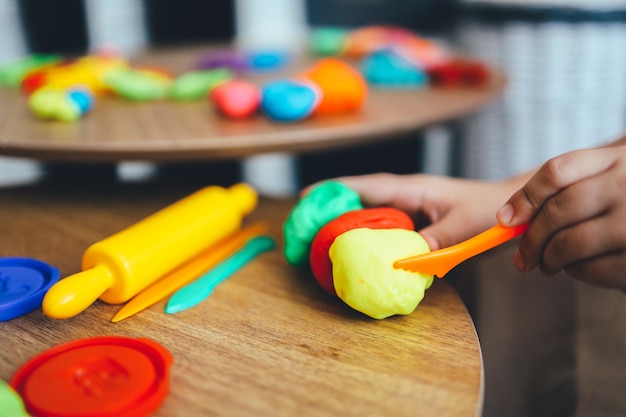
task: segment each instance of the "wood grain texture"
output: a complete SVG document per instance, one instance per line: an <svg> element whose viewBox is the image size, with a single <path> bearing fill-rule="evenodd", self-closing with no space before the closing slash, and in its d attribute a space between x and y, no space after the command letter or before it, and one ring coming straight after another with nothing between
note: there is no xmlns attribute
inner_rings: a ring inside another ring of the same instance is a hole
<svg viewBox="0 0 626 417"><path fill-rule="evenodd" d="M57 321L45 317L40 310L10 321L0 323L0 379L8 380L21 365L35 355L58 344L86 337L113 335L150 338L164 345L173 354L170 394L155 416L303 416L479 416L482 405L482 364L481 353L474 326L460 298L446 280L437 280L413 314L377 321L357 313L323 291L308 272L291 268L282 257L282 224L294 201L264 198L245 222L269 221L271 235L277 239L278 249L256 259L223 284L201 305L176 315L163 314L165 300L117 324L109 321L120 307L98 301L75 318ZM36 257L60 268L62 277L79 271L81 255L88 246L196 190L188 184L149 183L145 184L95 183L49 183L0 191L0 256Z"/></svg>
<svg viewBox="0 0 626 417"><path fill-rule="evenodd" d="M485 88L460 88L454 89L428 88L421 90L383 90L371 89L364 110L354 114L312 118L296 123L276 123L261 115L248 120L228 120L219 116L208 101L184 102L164 101L145 103L136 103L113 97L100 98L91 112L78 122L70 123L37 120L28 109L27 100L19 91L0 87L0 154L54 161L93 161L108 162L126 160L176 161L238 158L266 152L307 152L346 147L376 141L390 141L404 134L413 133L429 125L448 121L468 114L490 101L502 92L505 80L498 75ZM139 55L130 61L134 64L161 66L178 73L190 69L201 54L212 49L208 46L152 51ZM284 72L246 77L260 85L266 80L293 75L308 67L315 61L312 57L298 57Z"/></svg>

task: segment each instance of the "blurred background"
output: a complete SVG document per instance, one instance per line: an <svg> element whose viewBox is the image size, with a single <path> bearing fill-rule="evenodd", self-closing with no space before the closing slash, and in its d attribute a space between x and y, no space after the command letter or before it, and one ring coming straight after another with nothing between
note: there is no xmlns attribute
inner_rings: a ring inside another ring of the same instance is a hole
<svg viewBox="0 0 626 417"><path fill-rule="evenodd" d="M81 55L108 44L131 54L144 48L218 42L303 49L311 30L318 27L354 28L384 23L402 26L449 44L460 52L480 59L506 74L509 85L501 97L477 112L459 120L384 144L302 155L270 154L239 161L199 164L169 164L158 169L183 178L203 172L228 182L239 176L252 179L269 194L294 195L300 187L324 178L381 171L400 173L422 172L494 180L524 171L564 151L606 143L622 135L626 125L626 2L622 0L225 0L202 1L186 0L67 0L61 1L21 0L0 0L0 66L33 52ZM574 351L553 345L551 355L512 353L517 348L514 328L496 323L488 301L483 288L473 289L475 297L467 302L474 317L485 354L486 381L485 416L575 416L576 392L582 390L572 373L577 364ZM0 157L0 184L28 180L40 174L43 164L25 159ZM572 329L575 320L563 312L549 315L560 324L547 330L545 315L540 315L525 331L529 334L541 327L544 336ZM117 167L121 176L141 176L155 169L150 164L122 163ZM506 290L510 300L525 296L516 289L502 290L501 297L491 303L500 307ZM570 304L574 296L571 288L566 291ZM550 294L565 294L562 286ZM546 294L545 307L552 303Z"/></svg>

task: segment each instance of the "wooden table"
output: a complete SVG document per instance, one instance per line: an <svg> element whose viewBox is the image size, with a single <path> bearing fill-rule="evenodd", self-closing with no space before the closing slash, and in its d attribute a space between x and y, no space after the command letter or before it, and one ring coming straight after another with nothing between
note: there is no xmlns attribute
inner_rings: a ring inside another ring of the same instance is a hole
<svg viewBox="0 0 626 417"><path fill-rule="evenodd" d="M249 223L260 220L270 222L270 234L277 239L278 248L254 261L220 286L203 304L173 316L163 314L165 300L117 324L109 321L120 307L98 301L78 316L65 320L53 320L36 311L19 318L0 323L0 378L8 381L18 368L34 355L61 343L94 336L115 335L151 338L166 347L174 357L169 395L155 416L270 416L359 416L479 416L481 411L483 378L481 352L473 324L459 296L446 280L437 280L413 314L376 321L354 311L322 291L309 273L290 267L283 258L281 225L294 202L290 200L262 198L257 209L245 221ZM76 180L0 190L0 256L36 257L60 268L62 277L79 271L82 253L91 244L131 224L199 188L195 183L157 182L141 184L96 183L88 179Z"/></svg>
<svg viewBox="0 0 626 417"><path fill-rule="evenodd" d="M496 75L490 84L481 88L428 88L421 90L379 90L372 88L364 108L360 112L348 115L311 118L298 123L276 123L261 115L249 120L227 120L219 116L207 101L185 102L164 101L147 103L136 103L113 97L100 98L92 112L76 123L66 123L36 120L27 107L27 100L18 90L0 89L0 154L63 162L116 162L124 160L176 161L239 158L266 152L291 152L298 153L331 149L363 144L374 141L390 141L428 126L464 116L490 101L502 92L504 84L503 77ZM217 47L199 46L179 49L150 51L132 59L131 63L165 67L177 74L190 69L202 54ZM279 73L246 76L251 80L259 84L271 79L294 75L307 68L316 60L311 57L303 56L297 58L287 69Z"/></svg>

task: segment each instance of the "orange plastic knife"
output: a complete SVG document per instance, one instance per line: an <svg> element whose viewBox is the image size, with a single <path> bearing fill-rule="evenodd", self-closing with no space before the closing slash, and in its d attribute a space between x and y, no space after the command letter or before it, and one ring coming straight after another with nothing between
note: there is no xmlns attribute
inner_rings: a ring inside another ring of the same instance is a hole
<svg viewBox="0 0 626 417"><path fill-rule="evenodd" d="M484 252L494 247L512 239L521 234L527 229L528 223L523 225L512 227L497 225L461 243L442 249L398 260L394 262L394 268L431 275L435 275L441 278L457 265L472 257Z"/></svg>

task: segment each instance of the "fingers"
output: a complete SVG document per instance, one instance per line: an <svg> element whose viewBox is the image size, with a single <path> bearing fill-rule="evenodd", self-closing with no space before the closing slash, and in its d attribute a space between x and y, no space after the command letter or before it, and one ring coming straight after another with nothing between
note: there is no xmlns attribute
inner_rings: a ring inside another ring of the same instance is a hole
<svg viewBox="0 0 626 417"><path fill-rule="evenodd" d="M497 218L500 223L510 226L518 225L530 221L543 206L548 199L567 187L579 181L599 174L609 169L616 160L616 148L597 148L570 152L554 158L545 163L525 185L511 197L503 207L497 212Z"/></svg>
<svg viewBox="0 0 626 417"><path fill-rule="evenodd" d="M521 271L528 271L542 263L545 267L548 248L564 247L558 251L561 258L564 262L566 255L578 254L580 248L572 247L570 237L577 237L588 228L592 229L586 234L590 237L593 230L601 233L610 226L602 227L596 226L596 222L585 224L591 220L603 216L620 203L623 193L613 180L614 173L604 173L576 183L564 189L548 199L534 218L528 229L520 241L518 255L515 259L515 264ZM552 270L557 266L559 271L566 263L562 265L552 265ZM575 242L585 242L584 235ZM582 226L574 228L577 224ZM577 230L575 235L572 230ZM569 258L568 263L573 260Z"/></svg>
<svg viewBox="0 0 626 417"><path fill-rule="evenodd" d="M626 271L626 253L622 252L615 252L569 265L564 269L566 273L574 278L584 282L609 288L621 289L622 291L626 291L626 281L624 278L624 271Z"/></svg>
<svg viewBox="0 0 626 417"><path fill-rule="evenodd" d="M364 205L369 206L391 206L409 212L416 212L421 207L422 193L418 181L419 175L399 175L384 173L378 173L358 176L340 177L336 179L351 188L359 194Z"/></svg>

